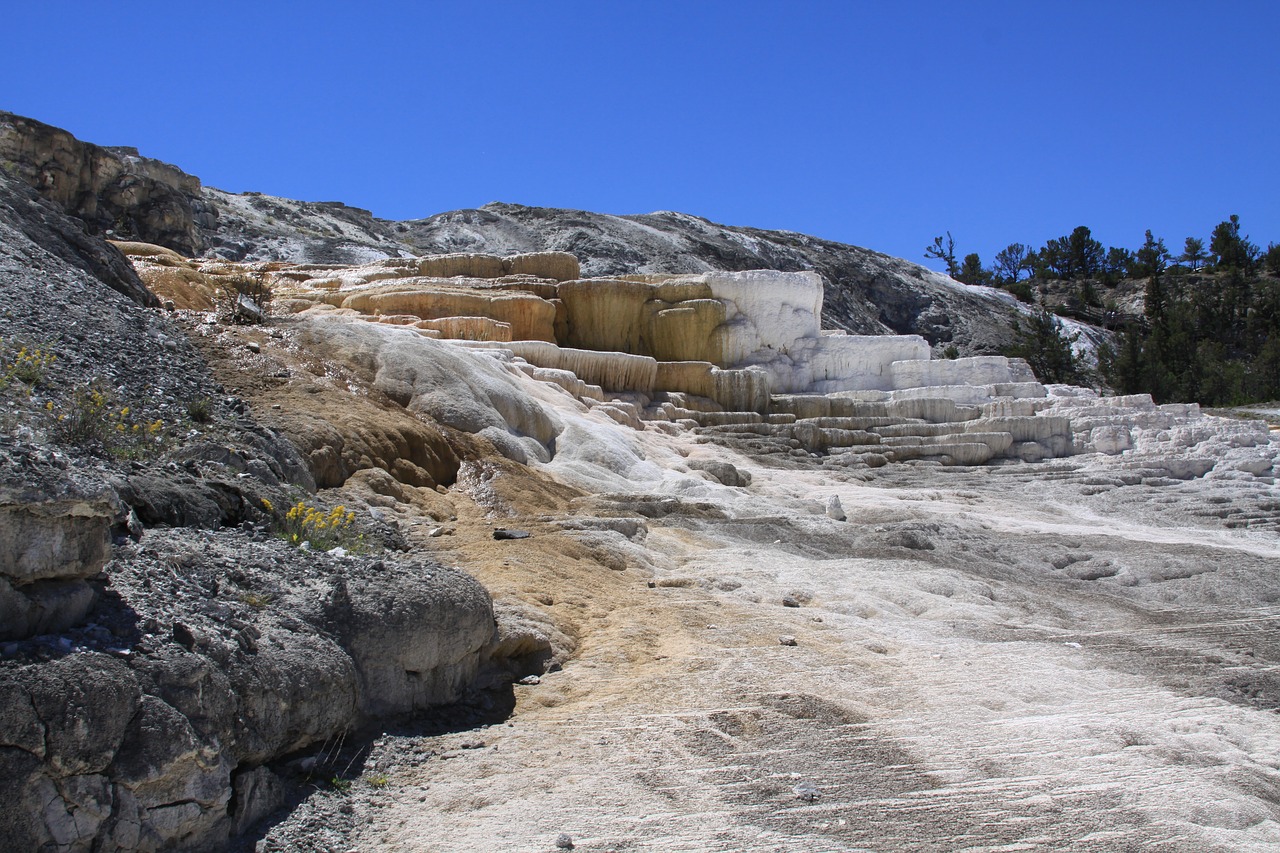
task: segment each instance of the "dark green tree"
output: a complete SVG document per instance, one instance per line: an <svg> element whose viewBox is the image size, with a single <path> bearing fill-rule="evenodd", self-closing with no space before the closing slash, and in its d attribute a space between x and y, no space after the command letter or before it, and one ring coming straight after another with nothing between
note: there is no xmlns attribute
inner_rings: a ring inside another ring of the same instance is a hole
<svg viewBox="0 0 1280 853"><path fill-rule="evenodd" d="M1162 239L1155 239L1148 229L1145 233L1145 241L1143 245L1135 254L1135 262L1132 267L1131 276L1138 278L1145 278L1160 275L1167 269L1170 255Z"/></svg>
<svg viewBox="0 0 1280 853"><path fill-rule="evenodd" d="M1270 243L1267 250L1263 255L1262 260L1267 271L1274 276L1280 276L1280 244Z"/></svg>
<svg viewBox="0 0 1280 853"><path fill-rule="evenodd" d="M968 285L986 285L991 283L992 273L983 267L978 253L969 253L965 257L957 274L953 276L956 280Z"/></svg>
<svg viewBox="0 0 1280 853"><path fill-rule="evenodd" d="M1041 310L1033 312L1025 326L1017 319L1012 328L1016 336L1016 342L1005 350L1005 355L1025 359L1031 367L1038 380L1043 383L1078 383L1084 380L1073 346L1080 336L1066 333L1059 318L1047 311Z"/></svg>
<svg viewBox="0 0 1280 853"><path fill-rule="evenodd" d="M1092 238L1090 229L1084 226L1077 226L1066 239L1070 273L1069 278L1095 277L1101 272L1106 250L1100 242Z"/></svg>
<svg viewBox="0 0 1280 853"><path fill-rule="evenodd" d="M1232 214L1227 221L1220 222L1213 230L1209 249L1213 262L1222 268L1234 268L1246 271L1251 269L1259 254L1258 247L1250 242L1247 237L1240 237L1240 223L1238 215Z"/></svg>
<svg viewBox="0 0 1280 853"><path fill-rule="evenodd" d="M1199 269L1208 259L1208 254L1205 249L1203 240L1195 237L1186 237L1184 245L1184 253L1178 257L1178 261L1187 264L1193 271Z"/></svg>
<svg viewBox="0 0 1280 853"><path fill-rule="evenodd" d="M1127 249L1118 247L1110 247L1103 263L1102 277L1107 284L1113 286L1124 278L1129 277L1134 261L1133 253Z"/></svg>
<svg viewBox="0 0 1280 853"><path fill-rule="evenodd" d="M1061 279L1070 280L1087 277L1096 277L1102 270L1106 252L1101 243L1092 238L1090 229L1085 226L1078 226L1068 235L1048 241L1039 254L1043 266Z"/></svg>
<svg viewBox="0 0 1280 853"><path fill-rule="evenodd" d="M996 254L993 267L996 282L1001 286L1007 288L1017 283L1023 271L1030 273L1031 269L1029 262L1032 252L1031 247L1020 243L1012 243Z"/></svg>
<svg viewBox="0 0 1280 853"><path fill-rule="evenodd" d="M955 243L949 230L945 236L945 244L942 236L935 237L933 243L924 250L924 258L941 260L945 264L948 276L956 277L960 269L955 256Z"/></svg>

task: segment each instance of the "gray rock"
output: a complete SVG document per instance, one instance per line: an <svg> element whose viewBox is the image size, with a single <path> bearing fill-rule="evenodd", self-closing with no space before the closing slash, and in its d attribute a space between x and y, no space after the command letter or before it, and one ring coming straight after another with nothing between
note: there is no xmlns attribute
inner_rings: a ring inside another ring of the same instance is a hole
<svg viewBox="0 0 1280 853"><path fill-rule="evenodd" d="M821 795L819 789L811 782L806 780L801 782L794 786L792 790L798 800L810 803L817 801Z"/></svg>
<svg viewBox="0 0 1280 853"><path fill-rule="evenodd" d="M95 603L95 594L89 584L82 580L61 581L57 580L39 581L15 588L4 576L0 575L0 639L21 639L37 635L65 631L82 622Z"/></svg>
<svg viewBox="0 0 1280 853"><path fill-rule="evenodd" d="M846 521L847 517L843 509L840 499L838 495L831 495L825 503L825 512L828 517L837 521Z"/></svg>
<svg viewBox="0 0 1280 853"><path fill-rule="evenodd" d="M67 214L62 207L39 196L34 189L0 170L0 221L11 227L23 238L47 253L141 305L155 307L159 301L141 281L128 261L115 247L92 235L83 221ZM10 115L0 111L0 150L5 147L5 133Z"/></svg>
<svg viewBox="0 0 1280 853"><path fill-rule="evenodd" d="M25 488L0 487L0 574L20 585L43 579L70 579L91 577L101 570L110 553L110 529L112 520L120 511L119 501L113 493L100 487L91 492L68 480L54 481L44 479L37 485L30 485Z"/></svg>
<svg viewBox="0 0 1280 853"><path fill-rule="evenodd" d="M124 664L106 655L89 653L72 655L5 675L25 684L36 717L45 731L45 760L50 770L59 776L103 773L111 764L140 705L141 693L136 677Z"/></svg>
<svg viewBox="0 0 1280 853"><path fill-rule="evenodd" d="M913 550L933 550L935 546L931 539L922 531L909 529L892 532L885 540L888 544Z"/></svg>
<svg viewBox="0 0 1280 853"><path fill-rule="evenodd" d="M361 711L372 716L402 713L457 700L478 674L484 650L494 641L495 632L492 606L488 593L471 577L455 570L435 566L428 572L422 567L388 567L356 588L348 585L336 589L325 616L337 629L359 675Z"/></svg>
<svg viewBox="0 0 1280 853"><path fill-rule="evenodd" d="M234 835L241 835L260 820L278 809L284 804L285 794L283 781L267 767L260 766L248 770L238 771L232 778L233 801L231 811L234 816Z"/></svg>
<svg viewBox="0 0 1280 853"><path fill-rule="evenodd" d="M138 156L137 150L116 148L110 149L80 141L66 131L9 113L0 113L0 159L7 161L18 178L101 235L111 230L117 239L133 239L169 247L189 256L199 252L203 243L197 223L205 206L199 203L200 181L170 165Z"/></svg>
<svg viewBox="0 0 1280 853"><path fill-rule="evenodd" d="M712 460L691 460L686 463L690 469L707 472L723 485L733 487L745 487L751 484L751 476L748 472L742 471L729 463Z"/></svg>

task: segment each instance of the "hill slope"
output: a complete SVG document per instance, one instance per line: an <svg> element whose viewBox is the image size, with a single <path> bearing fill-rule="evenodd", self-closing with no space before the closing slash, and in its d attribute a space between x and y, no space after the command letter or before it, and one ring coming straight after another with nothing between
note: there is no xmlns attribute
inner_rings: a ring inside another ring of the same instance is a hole
<svg viewBox="0 0 1280 853"><path fill-rule="evenodd" d="M823 325L857 334L920 334L939 351L952 345L963 355L995 353L1012 341L1011 324L1021 311L1011 296L988 288L969 288L919 265L859 247L790 232L721 225L686 213L664 212L626 216L498 203L402 222L377 219L371 212L336 202L302 202L255 193L233 194L209 187L175 167L142 157L131 148L107 148L80 141L65 131L9 113L0 113L0 166L83 221L98 235L157 243L189 256L206 255L230 259L357 263L383 257L465 251L499 254L552 250L575 253L587 277L639 272L673 273L756 269L815 270L826 278Z"/></svg>

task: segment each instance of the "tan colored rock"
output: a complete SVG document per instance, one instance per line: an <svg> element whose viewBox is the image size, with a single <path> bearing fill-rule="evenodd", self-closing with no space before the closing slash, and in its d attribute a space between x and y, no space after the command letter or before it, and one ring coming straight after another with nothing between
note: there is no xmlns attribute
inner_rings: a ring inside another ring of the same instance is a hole
<svg viewBox="0 0 1280 853"><path fill-rule="evenodd" d="M174 250L154 244L134 241L119 241L107 240L128 257L165 258L176 261L185 261L184 257Z"/></svg>
<svg viewBox="0 0 1280 853"><path fill-rule="evenodd" d="M343 491L373 506L385 505L378 498L388 499L395 504L407 505L437 521L444 521L456 516L456 511L449 499L429 487L405 485L380 468L370 468L354 472L342 487Z"/></svg>
<svg viewBox="0 0 1280 853"><path fill-rule="evenodd" d="M553 341L556 309L552 303L531 294L515 291L470 289L437 279L408 279L392 284L375 286L350 293L340 291L329 296L323 301L366 314L412 314L424 320L438 320L455 317L485 317L510 325L512 340Z"/></svg>
<svg viewBox="0 0 1280 853"><path fill-rule="evenodd" d="M564 252L538 252L509 256L501 260L506 274L519 274L530 275L562 282L580 278L581 274L579 261L573 254Z"/></svg>
<svg viewBox="0 0 1280 853"><path fill-rule="evenodd" d="M553 344L530 341L516 341L504 348L535 366L569 371L588 384L597 385L609 391L624 391L651 394L654 390L659 364L652 358L619 352L599 352L580 349L559 347Z"/></svg>
<svg viewBox="0 0 1280 853"><path fill-rule="evenodd" d="M481 341L508 342L512 340L512 327L510 323L502 322L485 317L448 317L434 320L418 320L414 325L419 328L433 330L439 333L440 337L446 339Z"/></svg>
<svg viewBox="0 0 1280 853"><path fill-rule="evenodd" d="M151 262L151 258L135 257L131 259L139 277L150 290L163 300L171 300L176 308L184 310L210 311L215 307L220 289L216 280L186 264L178 265L163 265Z"/></svg>
<svg viewBox="0 0 1280 853"><path fill-rule="evenodd" d="M426 256L418 259L418 273L423 276L449 278L460 276L487 279L500 277L507 273L506 265L503 259L495 256L475 253L453 253L444 255Z"/></svg>
<svg viewBox="0 0 1280 853"><path fill-rule="evenodd" d="M674 303L661 300L651 300L645 304L647 326L645 335L648 352L661 361L706 361L718 364L723 362L722 336L715 333L726 320L726 308L722 302L712 299L689 299Z"/></svg>
<svg viewBox="0 0 1280 853"><path fill-rule="evenodd" d="M751 370L723 370L707 362L691 361L659 361L654 388L659 391L688 393L713 400L722 408L731 411L767 412L769 405L769 376L763 372Z"/></svg>
<svg viewBox="0 0 1280 853"><path fill-rule="evenodd" d="M651 299L652 287L646 284L612 279L569 280L559 285L558 292L564 307L564 325L557 338L563 345L570 348L650 356L646 342L645 304Z"/></svg>
<svg viewBox="0 0 1280 853"><path fill-rule="evenodd" d="M0 493L0 574L20 585L47 579L77 579L90 577L98 573L109 558L111 520L119 508L106 495L60 500L25 500L11 493Z"/></svg>

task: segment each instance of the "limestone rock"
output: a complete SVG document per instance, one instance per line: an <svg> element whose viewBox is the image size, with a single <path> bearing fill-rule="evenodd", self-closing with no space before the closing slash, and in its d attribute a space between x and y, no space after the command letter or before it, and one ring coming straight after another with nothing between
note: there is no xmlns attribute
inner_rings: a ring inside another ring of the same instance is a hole
<svg viewBox="0 0 1280 853"><path fill-rule="evenodd" d="M340 629L360 677L360 708L366 714L380 716L404 713L457 700L475 679L481 663L481 655L494 641L493 615L489 597L474 579L453 569L425 568L414 571L385 572L358 590L349 588L335 600L329 616Z"/></svg>
<svg viewBox="0 0 1280 853"><path fill-rule="evenodd" d="M509 256L502 259L503 274L520 275L528 275L558 281L567 281L579 278L581 273L578 258L571 253L549 251L525 253Z"/></svg>
<svg viewBox="0 0 1280 853"><path fill-rule="evenodd" d="M123 511L117 494L102 487L85 487L63 475L51 473L41 479L28 479L26 483L12 479L14 473L34 474L28 471L10 473L8 485L0 485L0 639L18 639L36 634L69 628L81 621L93 604L94 594L84 580L99 573L110 555L111 526Z"/></svg>
<svg viewBox="0 0 1280 853"><path fill-rule="evenodd" d="M375 285L347 295L342 290L335 294L336 305L368 314L412 314L424 320L436 320L453 317L485 317L510 326L510 339L554 341L555 305L532 294L499 290L481 291L448 284L440 280L424 279L400 279L391 284Z"/></svg>
<svg viewBox="0 0 1280 853"><path fill-rule="evenodd" d="M506 266L501 258L495 256L475 253L450 253L419 258L417 266L419 275L436 278L468 277L473 278L497 278L507 273Z"/></svg>
<svg viewBox="0 0 1280 853"><path fill-rule="evenodd" d="M751 476L748 472L740 470L730 463L716 460L706 460L690 459L687 464L692 469L706 472L723 485L733 487L745 487L751 484Z"/></svg>

